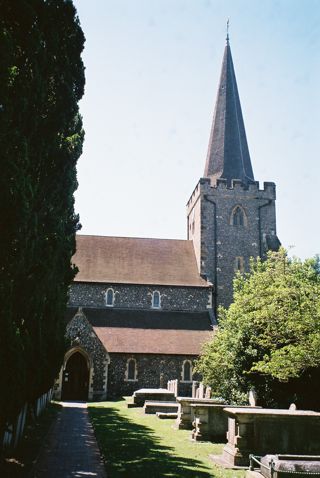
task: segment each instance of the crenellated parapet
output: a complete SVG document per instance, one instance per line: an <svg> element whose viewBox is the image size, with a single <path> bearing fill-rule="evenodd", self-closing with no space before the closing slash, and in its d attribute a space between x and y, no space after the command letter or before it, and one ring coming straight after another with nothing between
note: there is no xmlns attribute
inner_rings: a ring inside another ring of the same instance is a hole
<svg viewBox="0 0 320 478"><path fill-rule="evenodd" d="M276 187L275 183L271 182L263 182L263 187L261 190L259 181L253 181L249 183L245 184L240 180L236 179L231 180L231 185L229 185L226 179L220 178L216 180L216 184L212 185L210 183L210 187L213 195L216 190L220 195L220 191L231 191L237 194L241 193L242 194L249 196L255 195L260 198L271 199L276 199Z"/></svg>

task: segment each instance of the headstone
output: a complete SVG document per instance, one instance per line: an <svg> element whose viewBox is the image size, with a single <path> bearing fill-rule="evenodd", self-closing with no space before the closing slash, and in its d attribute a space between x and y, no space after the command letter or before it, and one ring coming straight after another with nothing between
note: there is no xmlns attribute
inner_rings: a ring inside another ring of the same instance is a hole
<svg viewBox="0 0 320 478"><path fill-rule="evenodd" d="M202 398L200 399L204 398L204 386L202 382L200 382L199 387L199 398Z"/></svg>
<svg viewBox="0 0 320 478"><path fill-rule="evenodd" d="M211 387L206 387L205 396L206 399L210 399L211 397Z"/></svg>
<svg viewBox="0 0 320 478"><path fill-rule="evenodd" d="M248 398L250 406L255 407L257 402L257 395L255 390L253 389L252 388L249 392L249 394Z"/></svg>
<svg viewBox="0 0 320 478"><path fill-rule="evenodd" d="M193 381L192 384L192 397L195 398L196 398L196 394L198 386L198 382L197 381Z"/></svg>

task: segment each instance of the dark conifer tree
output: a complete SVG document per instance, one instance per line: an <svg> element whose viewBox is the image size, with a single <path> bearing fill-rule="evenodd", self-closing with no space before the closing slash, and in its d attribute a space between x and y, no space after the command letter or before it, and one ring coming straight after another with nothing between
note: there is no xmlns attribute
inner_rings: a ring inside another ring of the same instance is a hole
<svg viewBox="0 0 320 478"><path fill-rule="evenodd" d="M76 272L70 261L75 249L75 233L79 226L78 218L74 212L74 192L77 187L76 163L82 151L83 135L82 124L77 105L84 92L84 68L81 58L84 42L84 37L71 0L0 0L0 305L0 374L2 383L0 397L0 443L4 424L12 419L26 401L30 402L49 389L60 366L64 351L64 316L69 286Z"/></svg>

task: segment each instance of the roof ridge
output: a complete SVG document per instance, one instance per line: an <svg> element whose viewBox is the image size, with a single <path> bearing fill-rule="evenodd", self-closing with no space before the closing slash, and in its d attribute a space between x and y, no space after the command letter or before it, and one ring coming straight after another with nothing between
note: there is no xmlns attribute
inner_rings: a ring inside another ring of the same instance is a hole
<svg viewBox="0 0 320 478"><path fill-rule="evenodd" d="M192 240L186 239L165 238L144 237L126 236L117 236L93 234L76 234L76 237L93 237L102 238L119 239L123 239L144 240L153 240L162 241L179 242L192 243Z"/></svg>

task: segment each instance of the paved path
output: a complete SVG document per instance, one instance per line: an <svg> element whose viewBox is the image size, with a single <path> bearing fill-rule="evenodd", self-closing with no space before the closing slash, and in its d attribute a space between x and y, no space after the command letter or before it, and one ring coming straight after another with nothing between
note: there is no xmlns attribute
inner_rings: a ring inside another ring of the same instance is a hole
<svg viewBox="0 0 320 478"><path fill-rule="evenodd" d="M36 463L29 477L32 478L106 478L106 476L96 440L94 434L88 415L87 406L85 403L72 403L64 402L61 412L59 412L57 420L48 434Z"/></svg>

